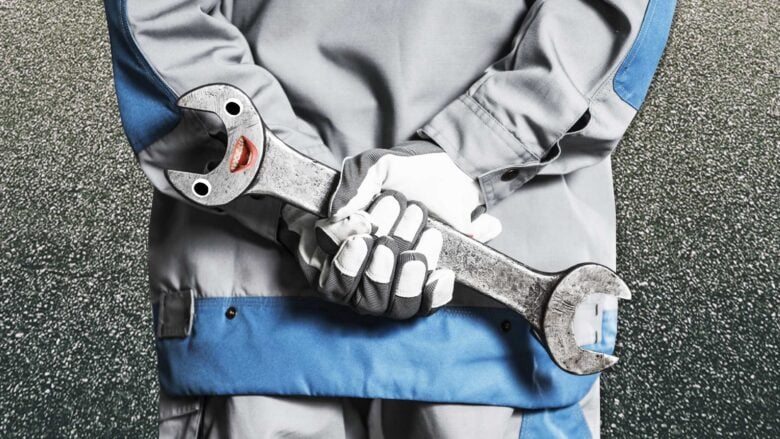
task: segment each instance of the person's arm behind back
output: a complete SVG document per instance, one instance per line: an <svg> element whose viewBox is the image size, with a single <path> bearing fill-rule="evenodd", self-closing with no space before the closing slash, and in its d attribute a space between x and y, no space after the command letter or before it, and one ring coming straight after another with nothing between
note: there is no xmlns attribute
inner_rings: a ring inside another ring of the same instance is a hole
<svg viewBox="0 0 780 439"><path fill-rule="evenodd" d="M536 175L565 174L602 161L611 153L624 133L643 101L666 42L674 12L675 0L588 1L578 0L536 0L519 29L512 51L491 66L468 90L431 119L420 131L441 146L465 172L480 181L488 208L519 189Z"/></svg>
<svg viewBox="0 0 780 439"><path fill-rule="evenodd" d="M202 166L210 158L224 155L224 140L220 135L221 125L208 115L180 111L175 104L178 97L195 88L212 83L229 83L243 90L261 110L265 122L275 134L307 155L331 165L336 165L335 159L314 130L297 117L281 85L268 70L256 64L248 44L241 32L221 13L221 0L163 0L157 1L135 0L105 0L116 88L122 122L129 141L143 170L157 191L172 197L183 199L170 185L164 175L164 170L170 168L204 172L194 167ZM244 197L225 207L225 211L251 229L270 239L274 239L281 203L268 197L258 201Z"/></svg>

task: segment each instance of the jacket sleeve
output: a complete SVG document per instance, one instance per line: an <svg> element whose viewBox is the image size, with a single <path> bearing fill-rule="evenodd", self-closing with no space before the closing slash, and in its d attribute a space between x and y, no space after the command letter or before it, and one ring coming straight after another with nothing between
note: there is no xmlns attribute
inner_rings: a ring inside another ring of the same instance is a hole
<svg viewBox="0 0 780 439"><path fill-rule="evenodd" d="M488 68L469 89L438 113L420 130L420 134L438 143L466 173L479 180L489 207L515 191L538 174L563 174L597 163L609 155L619 141L642 102L665 46L675 7L675 0L536 0L519 27L511 52Z"/></svg>
<svg viewBox="0 0 780 439"><path fill-rule="evenodd" d="M222 127L217 118L179 111L175 103L178 97L192 89L211 83L228 83L238 87L251 97L267 125L281 138L302 152L332 166L335 160L314 129L296 116L282 86L269 71L256 64L251 48L240 31L224 14L231 11L227 0L105 0L116 91L123 125L126 134L143 170L157 190L167 195L183 199L168 183L163 171L168 168L203 172L202 165L212 158L219 160L224 152L224 143L219 140ZM251 228L267 236L275 234L279 203L267 197L262 200L241 200L226 206L226 211Z"/></svg>

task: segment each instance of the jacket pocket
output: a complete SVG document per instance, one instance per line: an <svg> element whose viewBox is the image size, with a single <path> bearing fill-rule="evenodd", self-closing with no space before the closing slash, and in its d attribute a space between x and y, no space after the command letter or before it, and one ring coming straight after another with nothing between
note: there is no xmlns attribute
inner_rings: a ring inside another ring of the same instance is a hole
<svg viewBox="0 0 780 439"><path fill-rule="evenodd" d="M159 406L159 439L194 439L198 437L203 409L203 398L172 398L160 391Z"/></svg>

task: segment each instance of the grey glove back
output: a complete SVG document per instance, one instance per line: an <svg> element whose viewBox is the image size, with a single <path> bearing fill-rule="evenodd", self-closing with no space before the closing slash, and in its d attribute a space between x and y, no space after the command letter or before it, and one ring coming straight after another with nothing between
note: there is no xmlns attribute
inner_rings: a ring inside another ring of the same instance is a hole
<svg viewBox="0 0 780 439"><path fill-rule="evenodd" d="M426 228L428 212L422 203L410 202L399 192L385 191L375 198L365 211L357 211L345 218L319 220L290 206L284 207L278 238L297 258L308 280L326 300L353 307L358 313L401 319L430 314L451 300L455 274L447 269L437 268L442 238L438 231Z"/></svg>

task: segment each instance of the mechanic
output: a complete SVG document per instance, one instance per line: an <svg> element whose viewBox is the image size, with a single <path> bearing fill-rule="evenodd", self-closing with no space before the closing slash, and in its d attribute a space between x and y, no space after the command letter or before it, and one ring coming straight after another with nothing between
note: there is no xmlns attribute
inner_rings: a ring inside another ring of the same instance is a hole
<svg viewBox="0 0 780 439"><path fill-rule="evenodd" d="M502 306L454 282L454 272L437 266L442 236L424 227L428 214L438 217L457 229L538 270L557 271L589 261L615 268L615 215L610 156L643 102L666 42L675 0L418 0L414 1L208 0L105 0L119 110L130 145L154 188L149 237L149 267L160 384L160 437L435 438L599 437L599 378L567 374L554 364L525 321ZM190 90L211 83L230 83L250 96L271 131L298 150L343 172L327 218L322 221L270 197L242 197L221 209L205 209L186 202L165 180L165 168L204 172L204 165L224 156L226 132L214 115L177 109L176 99ZM595 350L612 351L618 309L615 300L598 295L578 309L574 327L579 344Z"/></svg>

